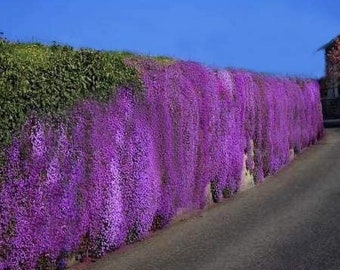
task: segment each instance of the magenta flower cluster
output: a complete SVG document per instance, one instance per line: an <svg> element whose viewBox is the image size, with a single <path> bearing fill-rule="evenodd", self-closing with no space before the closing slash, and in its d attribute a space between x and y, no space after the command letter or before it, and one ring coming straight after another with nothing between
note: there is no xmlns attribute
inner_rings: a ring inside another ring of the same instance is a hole
<svg viewBox="0 0 340 270"><path fill-rule="evenodd" d="M145 86L145 94L137 99L128 89L120 89L115 98L107 104L90 101L84 101L77 104L69 114L68 121L56 125L32 115L7 151L7 161L1 172L3 180L0 190L0 269L35 269L39 264L48 263L63 265L62 261L70 254L100 256L125 244L142 239L152 230L161 228L179 213L205 207L210 191L215 202L227 195L239 191L243 172L244 156L248 155L246 167L254 176L256 182L260 182L267 176L275 173L289 162L291 148L296 152L316 142L323 134L319 88L316 81L263 75L241 70L213 70L192 62L176 62L166 65L150 60L141 59L133 63L140 73Z"/></svg>

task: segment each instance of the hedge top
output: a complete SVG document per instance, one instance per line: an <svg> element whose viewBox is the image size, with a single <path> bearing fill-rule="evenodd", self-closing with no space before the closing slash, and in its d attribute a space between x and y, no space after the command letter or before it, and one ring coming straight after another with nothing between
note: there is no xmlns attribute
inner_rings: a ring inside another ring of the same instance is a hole
<svg viewBox="0 0 340 270"><path fill-rule="evenodd" d="M133 54L122 52L105 52L88 49L75 50L71 47L58 45L46 46L40 44L18 43L9 42L0 38L0 148L8 144L14 132L18 130L23 124L28 115L34 112L44 117L51 117L58 119L70 107L76 102L89 98L93 98L99 101L104 101L114 94L117 88L124 87L139 93L142 89L142 85L135 69L124 64L124 58Z"/></svg>

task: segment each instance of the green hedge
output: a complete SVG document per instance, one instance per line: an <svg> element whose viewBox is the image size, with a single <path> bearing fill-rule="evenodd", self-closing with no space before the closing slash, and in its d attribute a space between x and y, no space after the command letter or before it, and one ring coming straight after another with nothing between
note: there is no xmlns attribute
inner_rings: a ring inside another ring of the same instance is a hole
<svg viewBox="0 0 340 270"><path fill-rule="evenodd" d="M14 132L20 128L29 114L34 112L47 117L54 117L62 115L65 110L77 101L87 98L94 98L100 101L105 101L112 95L118 87L126 87L138 91L142 91L142 84L135 69L124 64L124 58L129 54L116 52L105 52L88 49L75 50L71 47L58 45L46 46L40 44L24 43L13 43L0 38L0 150L9 143Z"/></svg>

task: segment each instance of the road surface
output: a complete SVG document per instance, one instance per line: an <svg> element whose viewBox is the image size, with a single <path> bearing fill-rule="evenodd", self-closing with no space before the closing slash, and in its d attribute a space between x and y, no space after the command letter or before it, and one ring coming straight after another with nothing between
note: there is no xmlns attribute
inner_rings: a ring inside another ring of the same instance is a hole
<svg viewBox="0 0 340 270"><path fill-rule="evenodd" d="M294 161L275 176L267 178L266 182L239 194L233 198L216 205L187 220L177 222L161 231L155 233L153 237L146 240L114 252L93 263L75 265L74 270L86 269L105 270L134 269L138 270L155 269L176 269L180 270L191 269L199 270L220 269L258 269L265 270L288 269L325 270L329 269L340 270L340 128L335 129L327 129L325 138L296 157Z"/></svg>

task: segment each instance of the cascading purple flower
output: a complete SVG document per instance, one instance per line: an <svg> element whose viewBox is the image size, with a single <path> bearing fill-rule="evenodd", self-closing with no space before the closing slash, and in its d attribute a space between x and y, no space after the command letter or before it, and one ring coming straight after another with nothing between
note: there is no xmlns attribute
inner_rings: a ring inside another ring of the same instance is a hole
<svg viewBox="0 0 340 270"><path fill-rule="evenodd" d="M120 157L122 152L124 141L123 128L123 124L119 118L116 109L117 107L115 103L110 103L105 114L105 119L106 131L103 135L103 140L105 143L107 148L102 153L107 161L105 175L106 180L104 188L105 192L103 200L102 214L103 226L102 231L104 243L104 251L117 248L124 243L127 232L126 233L125 219L123 205L124 195L122 191L122 175L120 163Z"/></svg>
<svg viewBox="0 0 340 270"><path fill-rule="evenodd" d="M181 61L164 64L160 64L151 59L139 58L129 62L138 70L145 87L145 93L137 99L129 89L120 89L112 100L105 104L92 100L79 101L70 111L67 121L54 126L48 119L39 119L36 114L29 118L18 136L14 138L6 153L6 164L1 168L0 201L0 269L35 269L37 264L46 263L63 265L65 257L72 253L100 256L123 245L146 237L150 231L166 225L176 214L204 207L207 202L207 188L211 187L215 202L239 190L244 172L244 160L246 156L246 168L253 174L255 182L259 183L268 175L275 173L289 162L291 150L297 152L320 139L323 134L323 129L319 88L316 81L270 76L239 70L213 70L197 63Z"/></svg>

